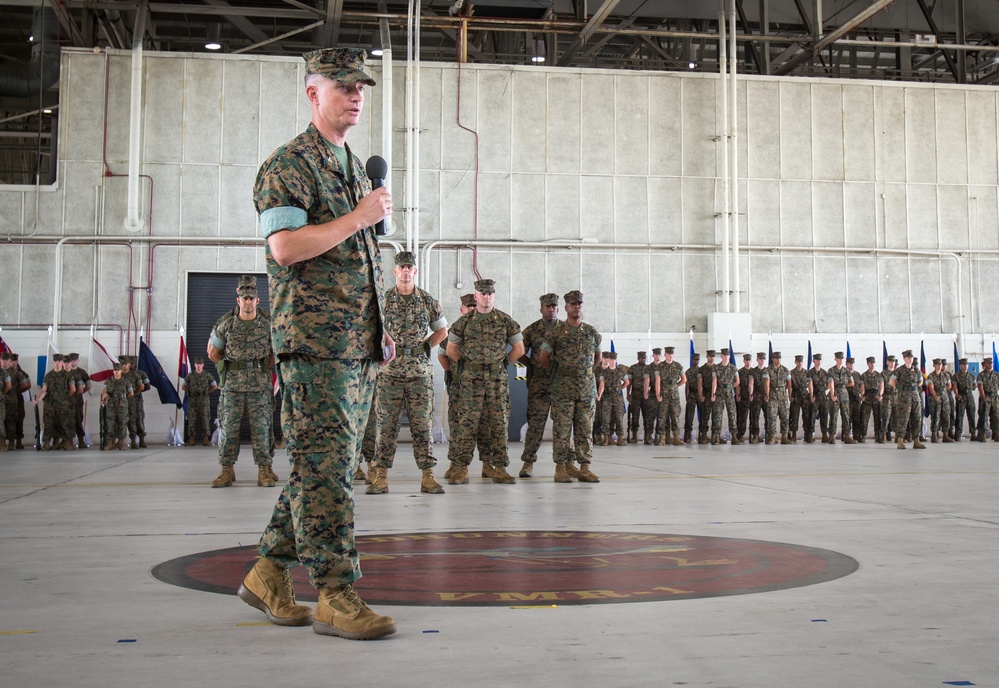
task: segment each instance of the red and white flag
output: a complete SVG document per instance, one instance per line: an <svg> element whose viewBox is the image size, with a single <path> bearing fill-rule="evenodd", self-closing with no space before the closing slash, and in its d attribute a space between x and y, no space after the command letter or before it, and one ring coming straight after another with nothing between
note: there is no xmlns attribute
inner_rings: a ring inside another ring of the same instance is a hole
<svg viewBox="0 0 999 688"><path fill-rule="evenodd" d="M190 359L188 351L185 344L185 340L183 334L183 330L181 330L180 341L180 349L178 369L178 378L186 378L193 369Z"/></svg>
<svg viewBox="0 0 999 688"><path fill-rule="evenodd" d="M104 382L113 376L113 364L117 362L95 338L92 338L90 345L88 363L89 373L92 380L98 382Z"/></svg>

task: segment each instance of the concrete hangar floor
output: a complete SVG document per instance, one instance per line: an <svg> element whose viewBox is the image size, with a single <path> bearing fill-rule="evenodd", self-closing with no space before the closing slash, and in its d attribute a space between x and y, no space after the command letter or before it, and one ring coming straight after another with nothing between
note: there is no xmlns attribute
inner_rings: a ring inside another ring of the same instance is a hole
<svg viewBox="0 0 999 688"><path fill-rule="evenodd" d="M217 472L216 449L155 446L137 451L11 452L0 454L0 536L3 542L0 684L7 688L46 686L671 686L999 686L999 585L999 473L996 444L964 442L899 452L893 444L764 446L594 447L599 484L555 484L547 442L533 477L507 486L480 479L477 461L469 485L445 487L445 495L422 495L410 445L400 445L387 495L356 494L356 526L364 576L357 589L376 611L393 615L400 630L385 640L362 642L318 636L309 628L277 627L234 595L280 488L258 488L248 445L242 448L235 486L220 490L207 486ZM301 570L294 575L300 600L315 599ZM288 477L284 451L279 449L274 465L281 479ZM441 477L447 447L436 445Z"/></svg>

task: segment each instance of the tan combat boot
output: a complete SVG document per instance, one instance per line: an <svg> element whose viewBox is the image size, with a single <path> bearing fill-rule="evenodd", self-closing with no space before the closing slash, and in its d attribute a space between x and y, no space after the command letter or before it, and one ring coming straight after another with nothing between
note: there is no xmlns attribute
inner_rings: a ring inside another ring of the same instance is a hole
<svg viewBox="0 0 999 688"><path fill-rule="evenodd" d="M365 494L379 494L388 493L389 489L387 479L387 467L376 466L371 469L370 473L375 474L372 478L372 483L365 488Z"/></svg>
<svg viewBox="0 0 999 688"><path fill-rule="evenodd" d="M573 479L566 470L566 465L563 463L555 463L554 481L558 483L569 483L573 482Z"/></svg>
<svg viewBox="0 0 999 688"><path fill-rule="evenodd" d="M937 432L933 432L931 433L931 437L930 439L931 443L938 443L938 434Z"/></svg>
<svg viewBox="0 0 999 688"><path fill-rule="evenodd" d="M114 441L110 439L109 439L107 440L106 440L104 446L103 444L102 450L108 451L112 449L114 446Z"/></svg>
<svg viewBox="0 0 999 688"><path fill-rule="evenodd" d="M366 475L364 471L361 467L359 463L354 475L354 482L361 481L366 481Z"/></svg>
<svg viewBox="0 0 999 688"><path fill-rule="evenodd" d="M144 436L140 436L139 439L139 448L147 448L147 446L145 442Z"/></svg>
<svg viewBox="0 0 999 688"><path fill-rule="evenodd" d="M218 488L231 486L235 479L234 467L230 465L223 465L219 475L211 482L211 487ZM123 448L124 440L119 440L119 448Z"/></svg>
<svg viewBox="0 0 999 688"><path fill-rule="evenodd" d="M185 441L186 446L195 446L195 440L193 436L188 438L186 442Z"/></svg>
<svg viewBox="0 0 999 688"><path fill-rule="evenodd" d="M611 439L609 434L604 434L602 437L601 446L610 446L611 442Z"/></svg>
<svg viewBox="0 0 999 688"><path fill-rule="evenodd" d="M666 442L666 439L664 435L659 435L655 441L655 446L665 446Z"/></svg>
<svg viewBox="0 0 999 688"><path fill-rule="evenodd" d="M572 460L570 460L565 462L564 466L566 472L571 478L578 479L580 475L580 470L576 468Z"/></svg>
<svg viewBox="0 0 999 688"><path fill-rule="evenodd" d="M617 446L627 446L627 439L626 437L623 433L618 435L618 436L617 443L616 441Z"/></svg>
<svg viewBox="0 0 999 688"><path fill-rule="evenodd" d="M261 487L275 487L275 480L271 478L269 468L268 466L260 465L258 468L258 475L257 484Z"/></svg>
<svg viewBox="0 0 999 688"><path fill-rule="evenodd" d="M203 437L202 441L202 445L208 447L206 446L211 446L211 442L210 438L206 436L207 437Z"/></svg>
<svg viewBox="0 0 999 688"><path fill-rule="evenodd" d="M348 639L363 640L374 639L395 633L396 627L391 617L378 615L364 603L350 585L337 588L321 588L313 622L313 629L316 634L331 635Z"/></svg>
<svg viewBox="0 0 999 688"><path fill-rule="evenodd" d="M267 469L269 477L276 483L280 482L278 476L273 470L273 465L268 465Z"/></svg>
<svg viewBox="0 0 999 688"><path fill-rule="evenodd" d="M505 466L499 465L493 466L492 482L500 484L516 484L516 478L508 474Z"/></svg>
<svg viewBox="0 0 999 688"><path fill-rule="evenodd" d="M481 471L481 478L491 479L494 474L494 467L483 460Z"/></svg>
<svg viewBox="0 0 999 688"><path fill-rule="evenodd" d="M445 494L443 488L435 479L432 468L422 469L421 493L438 494Z"/></svg>
<svg viewBox="0 0 999 688"><path fill-rule="evenodd" d="M944 432L942 435L942 442L945 443L952 443L955 441L951 437L949 432Z"/></svg>
<svg viewBox="0 0 999 688"><path fill-rule="evenodd" d="M785 434L782 434L780 444L785 445L789 445L793 444L792 440Z"/></svg>
<svg viewBox="0 0 999 688"><path fill-rule="evenodd" d="M451 461L448 468L444 474L444 479L449 480L454 473L457 464L453 461Z"/></svg>
<svg viewBox="0 0 999 688"><path fill-rule="evenodd" d="M533 477L533 462L524 462L519 472L519 478L529 478Z"/></svg>
<svg viewBox="0 0 999 688"><path fill-rule="evenodd" d="M739 437L738 435L733 435L731 441L731 445L736 446L741 445L743 442Z"/></svg>
<svg viewBox="0 0 999 688"><path fill-rule="evenodd" d="M454 463L453 470L451 477L448 479L448 483L452 485L469 484L468 466L460 463Z"/></svg>
<svg viewBox="0 0 999 688"><path fill-rule="evenodd" d="M300 626L309 624L313 617L312 611L309 607L296 604L290 572L266 558L260 558L245 578L238 591L238 596L246 603L264 612L272 623L285 626Z"/></svg>
<svg viewBox="0 0 999 688"><path fill-rule="evenodd" d="M119 438L117 442L117 449L120 450L126 450L126 447L124 438Z"/></svg>
<svg viewBox="0 0 999 688"><path fill-rule="evenodd" d="M925 449L926 446L917 435L913 442L913 449Z"/></svg>
<svg viewBox="0 0 999 688"><path fill-rule="evenodd" d="M578 478L579 482L594 483L599 483L600 481L598 476L591 472L590 467L590 462L581 463Z"/></svg>
<svg viewBox="0 0 999 688"><path fill-rule="evenodd" d="M845 435L843 442L845 444L857 444L857 442L853 437L849 435Z"/></svg>
<svg viewBox="0 0 999 688"><path fill-rule="evenodd" d="M138 450L138 438L135 436L130 436L130 448L134 450Z"/></svg>
<svg viewBox="0 0 999 688"><path fill-rule="evenodd" d="M899 436L897 440L897 448L900 449L906 449L905 442L903 437Z"/></svg>

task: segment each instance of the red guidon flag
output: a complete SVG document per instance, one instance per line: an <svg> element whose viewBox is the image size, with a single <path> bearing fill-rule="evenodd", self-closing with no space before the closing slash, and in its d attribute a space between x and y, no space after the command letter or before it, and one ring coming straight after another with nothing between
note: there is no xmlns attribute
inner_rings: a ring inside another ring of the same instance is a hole
<svg viewBox="0 0 999 688"><path fill-rule="evenodd" d="M100 382L104 382L113 376L113 364L117 362L95 338L92 338L90 346L88 364L90 377L93 381Z"/></svg>

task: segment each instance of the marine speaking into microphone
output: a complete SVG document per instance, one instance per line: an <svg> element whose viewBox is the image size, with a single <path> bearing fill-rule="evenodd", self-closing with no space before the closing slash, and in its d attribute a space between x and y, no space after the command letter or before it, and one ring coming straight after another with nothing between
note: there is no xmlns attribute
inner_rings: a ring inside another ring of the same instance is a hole
<svg viewBox="0 0 999 688"><path fill-rule="evenodd" d="M384 182L388 172L388 166L385 160L381 156L373 155L367 160L365 169L374 189L384 186ZM383 217L375 226L376 235L381 236L387 235L386 221Z"/></svg>

